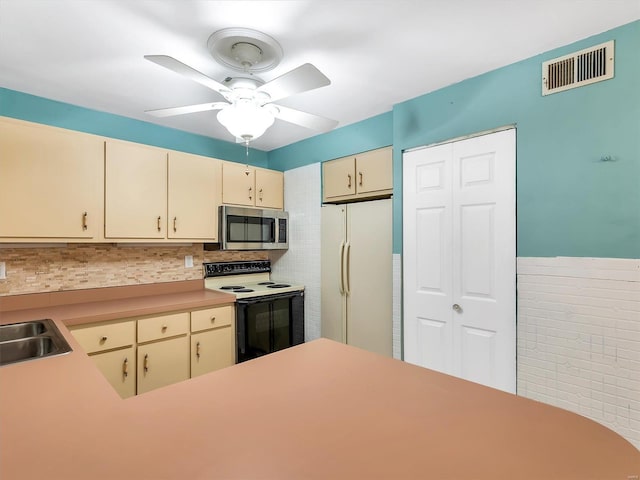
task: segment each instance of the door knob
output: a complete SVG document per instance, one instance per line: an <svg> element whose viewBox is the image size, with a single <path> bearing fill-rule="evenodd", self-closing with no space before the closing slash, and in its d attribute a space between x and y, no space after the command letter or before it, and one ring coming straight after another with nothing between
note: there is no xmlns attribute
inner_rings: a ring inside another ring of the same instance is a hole
<svg viewBox="0 0 640 480"><path fill-rule="evenodd" d="M462 311L462 308L457 304L453 304L453 307L452 305L453 310L459 313L463 312Z"/></svg>

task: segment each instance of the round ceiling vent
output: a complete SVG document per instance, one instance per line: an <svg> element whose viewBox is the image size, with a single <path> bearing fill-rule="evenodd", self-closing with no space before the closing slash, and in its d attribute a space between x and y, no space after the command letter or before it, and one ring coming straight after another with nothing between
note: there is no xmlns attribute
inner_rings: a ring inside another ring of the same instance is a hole
<svg viewBox="0 0 640 480"><path fill-rule="evenodd" d="M209 38L207 44L210 53L217 62L232 69L244 72L253 73L266 72L276 67L280 62L283 56L282 48L276 40L261 32L246 28L226 28L213 33Z"/></svg>

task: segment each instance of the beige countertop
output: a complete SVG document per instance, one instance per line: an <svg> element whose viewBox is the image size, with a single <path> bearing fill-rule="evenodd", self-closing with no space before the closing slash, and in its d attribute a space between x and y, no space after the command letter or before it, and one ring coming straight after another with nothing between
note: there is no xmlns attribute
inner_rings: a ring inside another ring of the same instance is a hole
<svg viewBox="0 0 640 480"><path fill-rule="evenodd" d="M70 354L0 367L0 476L3 480L60 479L396 479L615 479L626 480L640 474L640 452L616 433L588 419L566 411L324 339L318 340L124 400L118 396L66 329L64 322L84 322L83 318L106 319L121 307L117 318L159 308L158 302L170 302L170 307L193 308L194 303L228 302L228 296L209 298L209 292L183 292L172 298L122 299L118 308L109 300L56 307L49 311L74 350ZM21 310L1 313L3 320L21 318Z"/></svg>

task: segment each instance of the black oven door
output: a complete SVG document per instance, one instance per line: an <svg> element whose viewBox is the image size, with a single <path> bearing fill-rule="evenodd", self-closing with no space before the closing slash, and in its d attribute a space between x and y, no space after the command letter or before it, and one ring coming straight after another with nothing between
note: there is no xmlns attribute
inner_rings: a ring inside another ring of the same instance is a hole
<svg viewBox="0 0 640 480"><path fill-rule="evenodd" d="M304 342L304 300L302 291L250 298L238 299L236 303L237 355L238 363L293 346Z"/></svg>

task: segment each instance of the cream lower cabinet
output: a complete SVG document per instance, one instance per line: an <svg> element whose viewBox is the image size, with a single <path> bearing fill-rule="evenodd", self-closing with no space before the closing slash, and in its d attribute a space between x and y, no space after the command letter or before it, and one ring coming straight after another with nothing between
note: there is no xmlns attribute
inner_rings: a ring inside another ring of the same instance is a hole
<svg viewBox="0 0 640 480"><path fill-rule="evenodd" d="M95 241L102 238L103 215L102 207L103 183L103 160L104 140L96 136L38 124L0 117L0 242Z"/></svg>
<svg viewBox="0 0 640 480"><path fill-rule="evenodd" d="M94 362L98 368L121 397L126 398L136 394L136 355L135 351L136 339L136 324L134 320L108 322L72 327L70 331L74 337Z"/></svg>
<svg viewBox="0 0 640 480"><path fill-rule="evenodd" d="M234 319L235 315L234 306L219 307L191 312L191 377L197 376L235 364L236 359Z"/></svg>
<svg viewBox="0 0 640 480"><path fill-rule="evenodd" d="M136 354L134 345L121 349L92 355L91 358L110 384L122 398L126 398L136 395Z"/></svg>
<svg viewBox="0 0 640 480"><path fill-rule="evenodd" d="M138 346L137 353L137 390L138 394L144 393L157 388L188 379L190 375L189 354L189 312L185 312L145 318L137 321Z"/></svg>
<svg viewBox="0 0 640 480"><path fill-rule="evenodd" d="M137 359L138 363L137 374L137 392L140 394L168 385L188 379L190 370L189 361L189 338L185 335L178 337L138 346Z"/></svg>
<svg viewBox="0 0 640 480"><path fill-rule="evenodd" d="M75 326L70 328L71 333L117 392L124 398L143 393L235 364L236 360L235 329L235 306L231 304L187 312L182 312Z"/></svg>

